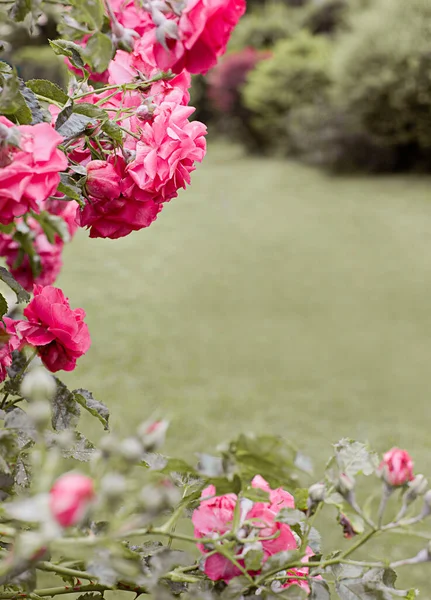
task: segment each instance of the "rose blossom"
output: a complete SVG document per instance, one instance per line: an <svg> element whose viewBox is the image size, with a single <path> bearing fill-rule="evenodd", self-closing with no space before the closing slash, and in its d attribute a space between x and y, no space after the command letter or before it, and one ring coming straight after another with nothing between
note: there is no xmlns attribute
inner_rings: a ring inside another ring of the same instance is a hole
<svg viewBox="0 0 431 600"><path fill-rule="evenodd" d="M245 0L189 0L180 16L171 13L166 16L156 9L154 15L157 26L147 11L130 8L133 2L114 0L113 7L116 17L123 26L134 29L140 35L139 51L146 62L156 64L159 69L179 73L184 69L191 73L205 73L216 64L217 58L225 52L230 35L246 8ZM166 48L160 42L160 37L156 32L165 38Z"/></svg>
<svg viewBox="0 0 431 600"><path fill-rule="evenodd" d="M80 522L83 518L94 496L94 487L92 479L78 473L67 473L56 480L49 493L49 504L51 512L55 520L63 527L70 527Z"/></svg>
<svg viewBox="0 0 431 600"><path fill-rule="evenodd" d="M47 198L54 193L60 181L60 172L67 168L67 157L56 147L61 143L63 138L47 123L41 123L34 125L24 125L14 126L6 117L0 116L0 125L3 135L7 137L0 145L0 222L4 224L10 223L17 217L22 215L30 210L40 212L41 203ZM19 148L8 144L7 128L13 129L19 138Z"/></svg>
<svg viewBox="0 0 431 600"><path fill-rule="evenodd" d="M270 494L270 501L253 503L249 500L243 499L241 505L241 523L252 522L244 526L260 533L254 537L267 538L259 542L263 555L262 563L266 561L269 557L280 552L297 548L297 542L289 526L275 520L280 509L284 507L293 507L293 497L283 489L272 490L264 479L260 476L255 476L251 486L263 489ZM231 531L235 508L238 498L234 493L221 496L214 496L216 491L214 486L209 486L202 493L201 505L194 511L192 519L194 527L194 534L196 538L215 538ZM231 579L241 574L240 569L231 563L229 559L218 553L207 557L204 564L204 570L207 576L214 581L221 580L227 582ZM245 565L243 552L245 548L239 547L236 558L241 567ZM198 547L204 555L210 551L204 544L199 544Z"/></svg>
<svg viewBox="0 0 431 600"><path fill-rule="evenodd" d="M8 374L6 369L12 365L12 352L20 347L20 340L16 331L16 321L13 320L7 317L3 317L3 323L0 321L0 382L4 381Z"/></svg>
<svg viewBox="0 0 431 600"><path fill-rule="evenodd" d="M53 245L49 242L42 228L36 220L29 218L26 223L33 235L33 247L40 260L40 271L36 276L33 272L28 254L24 253L20 257L20 244L9 235L0 232L0 256L6 257L6 263L11 273L26 291L32 291L34 284L49 285L53 283L59 275L62 265L61 253L64 245L60 237L56 236Z"/></svg>
<svg viewBox="0 0 431 600"><path fill-rule="evenodd" d="M60 370L71 371L75 368L77 359L88 351L90 344L90 337L87 325L84 322L85 312L82 308L71 310L68 300L60 289L50 286L34 285L33 298L24 311L27 321L18 321L17 328L22 337L22 342L36 347L43 363L52 373Z"/></svg>
<svg viewBox="0 0 431 600"><path fill-rule="evenodd" d="M401 486L414 479L413 470L413 462L407 451L395 447L384 454L383 459L379 467L380 473L387 483L393 486Z"/></svg>
<svg viewBox="0 0 431 600"><path fill-rule="evenodd" d="M102 160L92 160L87 165L87 172L86 187L89 194L93 197L100 199L112 200L119 197L121 193L121 178L119 174L115 169L114 165Z"/></svg>

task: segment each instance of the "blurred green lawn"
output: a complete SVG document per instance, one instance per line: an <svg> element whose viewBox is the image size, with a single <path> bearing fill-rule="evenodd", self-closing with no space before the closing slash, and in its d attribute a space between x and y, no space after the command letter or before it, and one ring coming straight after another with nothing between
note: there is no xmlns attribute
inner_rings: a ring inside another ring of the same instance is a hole
<svg viewBox="0 0 431 600"><path fill-rule="evenodd" d="M154 414L170 418L171 427L167 450L189 458L195 451L208 450L240 431L275 432L291 438L320 465L330 455L330 444L345 436L369 441L380 451L396 445L410 449L418 469L431 476L430 446L431 314L431 179L413 176L357 177L331 177L296 163L243 157L237 148L211 144L205 163L194 173L192 188L168 205L152 227L117 241L91 240L82 233L65 251L65 266L59 282L75 306L85 307L93 341L91 350L67 380L90 389L112 409L112 427L128 434L138 422ZM425 565L416 570L415 579L422 577L424 599L431 587L426 583L431 572ZM391 553L397 557L401 551L391 539Z"/></svg>

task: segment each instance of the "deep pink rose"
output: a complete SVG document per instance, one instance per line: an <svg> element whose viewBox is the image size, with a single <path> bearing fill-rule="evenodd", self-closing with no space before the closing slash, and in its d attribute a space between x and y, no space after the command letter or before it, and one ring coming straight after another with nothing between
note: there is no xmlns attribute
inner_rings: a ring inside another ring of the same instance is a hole
<svg viewBox="0 0 431 600"><path fill-rule="evenodd" d="M19 139L19 148L8 144L7 138L0 150L0 223L7 224L30 210L40 212L41 203L54 193L60 181L60 172L67 168L67 157L57 148L63 138L47 123L41 123L34 125L20 125L15 127L9 120L4 117L0 116L0 125L5 131L14 127Z"/></svg>
<svg viewBox="0 0 431 600"><path fill-rule="evenodd" d="M88 163L86 167L87 171L86 187L89 194L95 198L107 200L112 200L119 197L121 193L121 178L113 164L102 160L93 160Z"/></svg>
<svg viewBox="0 0 431 600"><path fill-rule="evenodd" d="M50 490L49 499L50 508L53 518L63 527L69 527L78 524L84 517L95 494L93 480L88 477L78 473L68 473L58 478Z"/></svg>
<svg viewBox="0 0 431 600"><path fill-rule="evenodd" d="M402 450L398 448L393 448L385 453L379 468L383 478L392 486L401 486L414 479L413 470L413 462L410 456L406 450Z"/></svg>
<svg viewBox="0 0 431 600"><path fill-rule="evenodd" d="M24 311L27 321L20 321L16 326L23 339L23 343L36 347L43 363L52 373L60 370L71 371L75 368L77 359L87 352L90 346L90 337L87 325L84 322L85 313L83 309L71 309L68 300L60 289L50 286L34 285L33 298Z"/></svg>
<svg viewBox="0 0 431 600"><path fill-rule="evenodd" d="M0 321L0 382L4 381L8 374L6 369L12 365L12 352L20 347L20 340L16 331L16 324L17 322L7 317L3 317L4 324Z"/></svg>

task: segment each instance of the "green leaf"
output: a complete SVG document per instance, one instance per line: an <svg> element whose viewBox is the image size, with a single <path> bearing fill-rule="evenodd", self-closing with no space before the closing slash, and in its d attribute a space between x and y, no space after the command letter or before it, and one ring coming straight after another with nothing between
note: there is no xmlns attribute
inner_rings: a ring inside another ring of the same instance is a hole
<svg viewBox="0 0 431 600"><path fill-rule="evenodd" d="M256 548L252 547L246 551L244 558L245 566L248 571L260 571L264 555L263 550L261 544L257 544Z"/></svg>
<svg viewBox="0 0 431 600"><path fill-rule="evenodd" d="M63 108L59 113L57 117L55 125L55 129L57 130L69 119L73 112L74 104L73 100L70 97L68 101Z"/></svg>
<svg viewBox="0 0 431 600"><path fill-rule="evenodd" d="M104 110L89 103L75 103L73 110L74 113L81 114L91 118L100 120L104 121L109 119L108 113Z"/></svg>
<svg viewBox="0 0 431 600"><path fill-rule="evenodd" d="M109 411L105 404L94 399L92 393L87 390L83 389L77 389L72 392L76 401L86 410L93 416L97 418L102 424L105 430L109 430Z"/></svg>
<svg viewBox="0 0 431 600"><path fill-rule="evenodd" d="M0 61L0 74L11 74L13 71L12 67L7 63L3 61Z"/></svg>
<svg viewBox="0 0 431 600"><path fill-rule="evenodd" d="M52 426L54 430L59 431L75 428L80 416L80 408L74 397L73 393L69 391L67 387L57 378L55 378L57 386L56 393L52 401Z"/></svg>
<svg viewBox="0 0 431 600"><path fill-rule="evenodd" d="M354 477L360 474L368 476L374 473L378 465L378 458L376 453L369 451L368 447L362 443L347 439L343 439L334 445L335 455L329 462L327 466L327 472L332 481L339 473L343 473L350 477ZM336 466L336 472L333 471Z"/></svg>
<svg viewBox="0 0 431 600"><path fill-rule="evenodd" d="M84 198L81 192L81 188L77 186L74 179L65 173L60 173L61 180L58 186L58 191L64 194L68 199L75 200L80 203L80 204L84 202Z"/></svg>
<svg viewBox="0 0 431 600"><path fill-rule="evenodd" d="M9 10L8 14L9 18L17 22L22 22L25 18L32 10L32 0L15 0L14 4Z"/></svg>
<svg viewBox="0 0 431 600"><path fill-rule="evenodd" d="M43 210L40 214L34 216L41 226L50 244L54 244L58 235L66 244L70 239L70 233L66 221L59 216L55 215Z"/></svg>
<svg viewBox="0 0 431 600"><path fill-rule="evenodd" d="M94 122L94 119L80 114L72 113L68 119L64 123L59 126L56 125L57 132L67 141L79 136L86 130L90 123Z"/></svg>
<svg viewBox="0 0 431 600"><path fill-rule="evenodd" d="M17 303L25 302L29 302L31 297L29 293L19 284L6 268L0 266L0 278L11 290L15 292L17 299Z"/></svg>
<svg viewBox="0 0 431 600"><path fill-rule="evenodd" d="M95 451L95 447L83 434L77 431L73 431L73 441L68 447L64 447L64 440L60 439L61 433L49 432L45 434L48 447L59 446L61 450L63 457L67 459L71 458L83 462L89 462Z"/></svg>
<svg viewBox="0 0 431 600"><path fill-rule="evenodd" d="M268 558L268 559L263 566L262 573L267 573L276 569L283 570L285 566L291 563L301 559L301 555L299 551L295 550L290 551L285 551L275 554Z"/></svg>
<svg viewBox="0 0 431 600"><path fill-rule="evenodd" d="M7 314L8 310L8 305L6 300L2 294L0 292L0 319L1 321L6 314Z"/></svg>
<svg viewBox="0 0 431 600"><path fill-rule="evenodd" d="M304 522L305 518L304 513L296 509L284 508L276 515L275 521L285 523L289 525L293 525Z"/></svg>
<svg viewBox="0 0 431 600"><path fill-rule="evenodd" d="M317 553L321 552L321 536L319 532L316 528L312 527L310 530L308 537L308 544L315 553Z"/></svg>
<svg viewBox="0 0 431 600"><path fill-rule="evenodd" d="M56 40L49 40L49 45L54 49L55 54L65 56L69 58L71 63L78 69L85 69L85 62L83 58L83 48L77 44L71 41L62 39L58 39Z"/></svg>
<svg viewBox="0 0 431 600"><path fill-rule="evenodd" d="M243 497L244 497L255 502L261 502L268 503L270 500L268 492L262 489L249 486L247 489L243 491Z"/></svg>
<svg viewBox="0 0 431 600"><path fill-rule="evenodd" d="M52 82L44 79L33 79L26 82L26 86L30 89L36 94L44 97L49 100L53 100L58 103L65 104L69 101L69 97L59 86Z"/></svg>
<svg viewBox="0 0 431 600"><path fill-rule="evenodd" d="M296 488L293 493L295 503L295 507L303 511L307 510L308 506L308 497L309 495L308 488Z"/></svg>
<svg viewBox="0 0 431 600"><path fill-rule="evenodd" d="M15 119L14 120L21 124L30 124L32 121L32 114L30 109L26 102L21 90L23 85L14 72L0 74L0 113L1 113Z"/></svg>
<svg viewBox="0 0 431 600"><path fill-rule="evenodd" d="M111 60L112 60L114 53L114 47L111 39L105 34L99 32L90 37L86 45L83 55L86 61L96 73L101 73L107 69Z"/></svg>
<svg viewBox="0 0 431 600"><path fill-rule="evenodd" d="M311 589L310 600L330 600L331 596L328 584L323 580L313 580L311 584Z"/></svg>
<svg viewBox="0 0 431 600"><path fill-rule="evenodd" d="M102 28L104 19L104 8L101 0L71 0L70 3L72 7L72 16L80 23L84 23L91 30L99 30Z"/></svg>
<svg viewBox="0 0 431 600"><path fill-rule="evenodd" d="M102 126L102 130L109 138L118 143L122 145L123 139L123 133L118 124L112 121L108 120L108 121L104 122Z"/></svg>
<svg viewBox="0 0 431 600"><path fill-rule="evenodd" d="M47 114L43 111L33 91L30 89L20 80L20 90L26 104L26 109L30 110L30 124L34 125L38 123L51 121L50 114L48 120ZM20 123L24 122L20 119L24 118L20 114L22 109L17 113L17 118Z"/></svg>

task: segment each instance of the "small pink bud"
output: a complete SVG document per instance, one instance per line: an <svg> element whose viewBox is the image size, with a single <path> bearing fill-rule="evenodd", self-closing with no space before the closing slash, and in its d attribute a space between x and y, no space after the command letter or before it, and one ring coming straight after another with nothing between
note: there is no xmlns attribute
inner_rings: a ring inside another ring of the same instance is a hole
<svg viewBox="0 0 431 600"><path fill-rule="evenodd" d="M108 200L112 200L119 197L121 194L121 179L119 175L112 164L101 160L93 160L88 163L87 168L86 188L89 194L96 198Z"/></svg>
<svg viewBox="0 0 431 600"><path fill-rule="evenodd" d="M49 501L51 513L57 522L63 527L73 526L82 520L95 494L94 489L93 480L86 476L76 473L67 473L59 478L51 488Z"/></svg>
<svg viewBox="0 0 431 600"><path fill-rule="evenodd" d="M413 470L413 462L407 451L397 448L393 448L383 455L383 460L379 467L379 474L390 486L402 486L414 479Z"/></svg>
<svg viewBox="0 0 431 600"><path fill-rule="evenodd" d="M159 420L161 421L145 422L139 427L138 432L139 437L140 437L144 447L148 451L153 451L161 447L165 440L166 434L169 424L166 420Z"/></svg>

